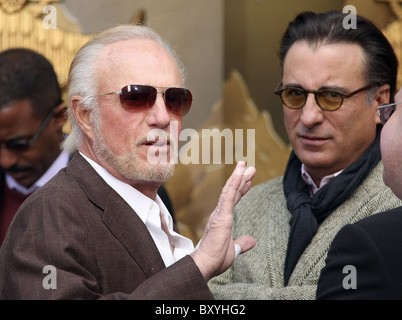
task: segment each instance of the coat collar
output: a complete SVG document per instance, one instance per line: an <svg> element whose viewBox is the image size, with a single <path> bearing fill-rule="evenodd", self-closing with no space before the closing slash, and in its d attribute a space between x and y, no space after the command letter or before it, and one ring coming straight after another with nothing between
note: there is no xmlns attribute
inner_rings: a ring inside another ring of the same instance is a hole
<svg viewBox="0 0 402 320"><path fill-rule="evenodd" d="M162 258L146 226L138 216L126 202L103 180L86 160L77 152L75 152L66 170L66 174L76 180L83 190L91 202L102 210L101 219L111 232L122 244L143 270L145 274L149 277L165 268Z"/></svg>

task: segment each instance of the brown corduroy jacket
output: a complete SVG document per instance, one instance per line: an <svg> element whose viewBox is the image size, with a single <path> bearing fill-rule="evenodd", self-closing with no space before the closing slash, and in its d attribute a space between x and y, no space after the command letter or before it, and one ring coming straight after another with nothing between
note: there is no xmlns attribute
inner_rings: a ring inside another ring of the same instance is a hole
<svg viewBox="0 0 402 320"><path fill-rule="evenodd" d="M212 295L199 270L189 255L166 268L150 234L143 222L125 201L105 182L79 153L75 153L67 168L63 169L47 184L28 198L20 208L15 217L0 251L0 295L2 299L213 299Z"/></svg>

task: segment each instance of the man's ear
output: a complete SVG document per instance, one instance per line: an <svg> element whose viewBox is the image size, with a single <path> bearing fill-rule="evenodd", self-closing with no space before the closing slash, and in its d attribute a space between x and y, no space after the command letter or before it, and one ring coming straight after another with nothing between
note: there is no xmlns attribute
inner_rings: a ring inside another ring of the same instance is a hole
<svg viewBox="0 0 402 320"><path fill-rule="evenodd" d="M375 94L373 101L376 105L376 107L378 107L383 104L387 104L390 103L390 86L389 84L385 84L378 88Z"/></svg>
<svg viewBox="0 0 402 320"><path fill-rule="evenodd" d="M93 129L91 121L91 110L87 108L85 108L82 104L82 97L80 96L73 96L71 99L70 103L70 107L73 114L82 131L91 139L93 139L94 138Z"/></svg>
<svg viewBox="0 0 402 320"><path fill-rule="evenodd" d="M390 86L389 84L385 84L378 88L373 98L372 105L375 109L376 117L376 123L381 125L381 121L378 114L377 108L383 104L388 104L390 101Z"/></svg>

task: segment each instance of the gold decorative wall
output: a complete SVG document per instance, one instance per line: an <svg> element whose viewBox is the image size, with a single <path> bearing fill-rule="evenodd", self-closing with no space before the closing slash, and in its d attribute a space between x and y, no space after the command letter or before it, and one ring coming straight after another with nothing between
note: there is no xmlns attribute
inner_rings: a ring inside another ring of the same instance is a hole
<svg viewBox="0 0 402 320"><path fill-rule="evenodd" d="M0 0L0 50L19 47L32 49L44 55L53 64L61 86L65 90L70 64L74 56L80 47L90 39L93 35L84 35L75 31L64 30L57 25L55 29L44 27L44 20L47 14L42 12L46 6L56 4L62 0L50 1L4 0ZM62 10L56 10L57 16L56 21L61 18Z"/></svg>
<svg viewBox="0 0 402 320"><path fill-rule="evenodd" d="M396 19L392 22L387 25L383 30L384 33L390 42L392 44L401 65L402 61L402 1L398 0L376 0L382 2L389 2L392 12ZM397 88L399 89L402 85L402 68L399 66L398 77L398 83Z"/></svg>

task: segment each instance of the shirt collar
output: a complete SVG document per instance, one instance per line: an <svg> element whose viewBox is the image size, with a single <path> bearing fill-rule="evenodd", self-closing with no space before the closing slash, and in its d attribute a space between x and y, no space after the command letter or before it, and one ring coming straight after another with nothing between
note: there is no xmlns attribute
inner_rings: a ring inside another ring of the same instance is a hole
<svg viewBox="0 0 402 320"><path fill-rule="evenodd" d="M97 163L86 156L80 152L80 153L89 163L111 188L115 190L128 204L136 213L145 224L147 220L148 215L155 205L159 206L159 208L164 218L167 223L169 229L173 229L173 221L166 207L163 202L157 194L155 201L145 195L130 185L118 179L112 175L104 168Z"/></svg>
<svg viewBox="0 0 402 320"><path fill-rule="evenodd" d="M63 168L66 167L69 161L69 155L66 151L62 151L60 155L56 159L44 174L31 186L27 188L21 185L13 178L9 175L5 175L6 182L10 190L11 189L15 189L19 192L25 195L32 193L41 187L45 184L55 175Z"/></svg>
<svg viewBox="0 0 402 320"><path fill-rule="evenodd" d="M317 186L314 181L310 175L307 171L304 164L302 162L301 170L301 174L304 181L309 185L310 189L310 195L312 196L320 189L330 182L334 178L340 174L343 170L341 170L333 174L323 177L320 183L320 187Z"/></svg>

